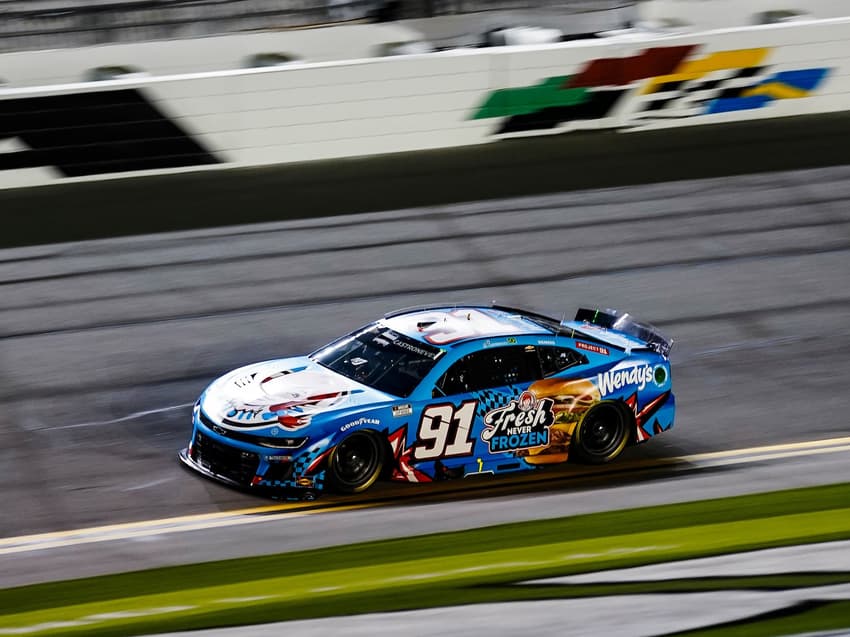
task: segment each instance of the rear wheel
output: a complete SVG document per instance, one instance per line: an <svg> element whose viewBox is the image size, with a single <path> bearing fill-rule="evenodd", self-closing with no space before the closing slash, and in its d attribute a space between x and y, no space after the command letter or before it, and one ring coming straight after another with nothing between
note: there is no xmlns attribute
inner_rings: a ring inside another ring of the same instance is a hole
<svg viewBox="0 0 850 637"><path fill-rule="evenodd" d="M617 457L624 449L628 441L629 434L628 419L623 409L616 402L601 402L587 412L578 427L571 445L571 450L575 451L578 460L593 464L601 464L609 462Z"/></svg>
<svg viewBox="0 0 850 637"><path fill-rule="evenodd" d="M334 449L330 457L328 466L330 486L334 490L341 493L360 493L369 488L378 478L381 473L383 465L383 448L379 439L373 434L365 431L354 433L342 440Z"/></svg>

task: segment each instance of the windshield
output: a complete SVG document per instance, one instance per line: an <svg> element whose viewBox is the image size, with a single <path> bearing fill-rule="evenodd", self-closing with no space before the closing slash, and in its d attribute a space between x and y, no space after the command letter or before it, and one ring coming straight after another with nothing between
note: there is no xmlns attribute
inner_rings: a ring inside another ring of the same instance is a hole
<svg viewBox="0 0 850 637"><path fill-rule="evenodd" d="M410 338L379 324L373 324L341 339L312 354L311 358L318 363L358 382L395 396L407 397L431 369L445 351Z"/></svg>

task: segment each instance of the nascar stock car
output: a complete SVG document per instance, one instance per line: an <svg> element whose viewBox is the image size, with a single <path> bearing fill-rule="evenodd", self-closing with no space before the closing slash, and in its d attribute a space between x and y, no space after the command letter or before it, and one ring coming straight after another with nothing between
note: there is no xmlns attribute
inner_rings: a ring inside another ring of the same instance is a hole
<svg viewBox="0 0 850 637"><path fill-rule="evenodd" d="M652 327L615 312L580 309L573 321L561 321L531 312L496 305L422 307L390 313L306 356L260 362L237 369L212 382L194 406L191 442L178 456L186 465L209 477L239 487L269 489L281 497L311 499L324 489L342 493L362 493L380 478L413 482L430 482L484 474L499 474L535 469L570 458L589 463L605 463L617 457L627 445L639 443L673 426L675 405L668 354L672 343Z"/></svg>

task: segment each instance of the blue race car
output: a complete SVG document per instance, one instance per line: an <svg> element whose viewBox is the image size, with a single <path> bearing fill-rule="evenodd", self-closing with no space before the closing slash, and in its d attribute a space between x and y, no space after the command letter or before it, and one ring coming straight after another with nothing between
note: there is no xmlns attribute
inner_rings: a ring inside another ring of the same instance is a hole
<svg viewBox="0 0 850 637"><path fill-rule="evenodd" d="M207 476L239 487L271 489L284 497L312 499L323 489L345 494L364 492L380 478L411 482L427 482L528 470L572 459L597 464L614 460L628 444L640 443L673 426L675 405L668 354L672 343L651 326L612 311L579 309L574 321L561 321L528 311L494 305L426 307L397 311L333 342L310 355L256 363L225 374L206 389L194 407L192 442L178 455L185 464Z"/></svg>

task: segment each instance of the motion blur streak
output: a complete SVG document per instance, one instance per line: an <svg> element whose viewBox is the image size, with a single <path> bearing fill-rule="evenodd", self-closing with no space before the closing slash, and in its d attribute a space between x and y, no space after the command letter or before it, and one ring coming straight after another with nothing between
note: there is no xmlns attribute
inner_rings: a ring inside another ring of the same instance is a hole
<svg viewBox="0 0 850 637"><path fill-rule="evenodd" d="M100 542L156 536L178 532L192 531L266 522L272 519L278 520L314 514L321 511L297 511L297 505L283 505L273 518L256 515L269 510L269 506L242 512L225 513L218 515L206 515L151 521L147 524L143 523L88 529L58 533L7 539L0 543L0 555L43 550L61 547ZM370 505L335 506L336 511L356 510ZM295 510L286 512L286 508ZM20 543L14 544L17 539Z"/></svg>
<svg viewBox="0 0 850 637"><path fill-rule="evenodd" d="M236 511L149 521L137 523L10 538L0 540L0 555L37 551L84 544L162 535L167 534L273 521L326 512L338 512L383 506L384 502L366 502L359 504L347 504L338 500L331 499L325 503L307 504L284 504ZM758 461L839 452L850 452L850 437L752 448L668 458L640 463L644 467L660 464L681 464L683 468L690 470L697 466L709 467L721 465L744 464ZM545 476L531 476L523 480L524 484L545 480ZM311 506L317 507L309 510L298 510ZM781 449L784 453L774 453Z"/></svg>
<svg viewBox="0 0 850 637"><path fill-rule="evenodd" d="M192 402L179 405L168 406L164 407L136 412L120 417L108 420L78 423L53 427L47 427L44 429L69 429L87 427L95 427L116 424L138 419L146 416L163 413L176 410L185 409L192 406Z"/></svg>
<svg viewBox="0 0 850 637"><path fill-rule="evenodd" d="M582 305L623 308L657 325L676 340L672 359L678 399L685 406L674 430L656 445L631 448L627 460L652 459L846 436L846 379L850 374L848 321L850 265L850 167L842 167L659 184L347 216L0 251L3 304L0 315L0 394L4 409L0 417L0 484L7 507L18 514L0 518L0 536L6 537L252 507L259 501L184 471L174 457L190 432L190 406L212 378L248 362L307 352L393 308L429 302L498 302L561 314ZM56 427L112 421L165 406L177 408L138 416L129 426ZM376 485L375 498L385 497L399 487ZM186 205L175 191L172 206Z"/></svg>

